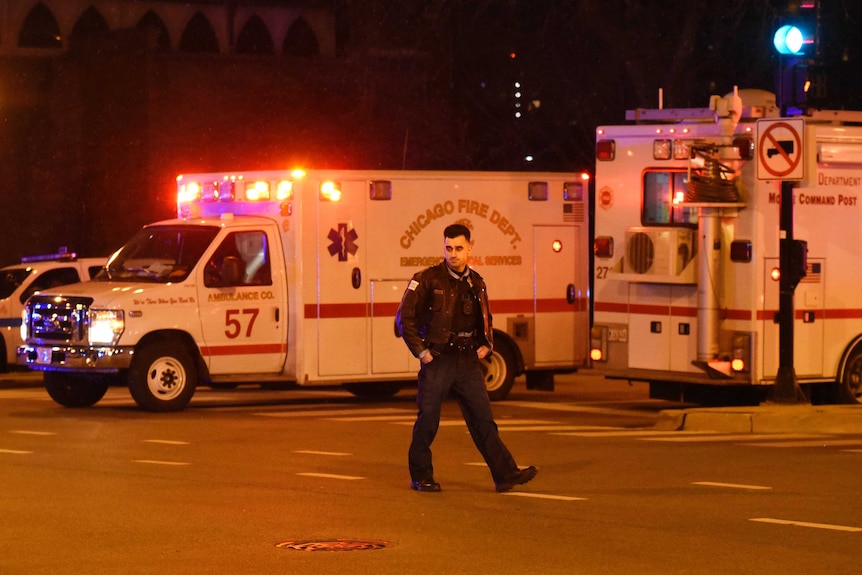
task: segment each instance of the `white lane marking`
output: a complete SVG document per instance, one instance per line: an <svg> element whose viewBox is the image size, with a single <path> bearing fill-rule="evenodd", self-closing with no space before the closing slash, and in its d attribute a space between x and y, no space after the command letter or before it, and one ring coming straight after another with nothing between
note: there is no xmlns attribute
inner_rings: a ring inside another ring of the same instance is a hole
<svg viewBox="0 0 862 575"><path fill-rule="evenodd" d="M671 434L676 434L687 433L683 431L667 431L645 430L636 430L630 429L619 428L609 431L594 431L572 432L552 433L552 435L583 437L594 437L598 438L607 437L641 437L664 436Z"/></svg>
<svg viewBox="0 0 862 575"><path fill-rule="evenodd" d="M768 486L737 484L726 483L718 482L713 482L703 481L701 482L693 482L693 485L717 487L722 487L739 489L754 490L770 490L774 488Z"/></svg>
<svg viewBox="0 0 862 575"><path fill-rule="evenodd" d="M7 454L31 454L34 452L30 451L17 450L5 449L0 449L0 453Z"/></svg>
<svg viewBox="0 0 862 575"><path fill-rule="evenodd" d="M592 431L600 431L621 430L626 428L603 426L554 425L519 426L510 426L498 423L499 430L504 430L508 432L513 431L530 431L555 432Z"/></svg>
<svg viewBox="0 0 862 575"><path fill-rule="evenodd" d="M722 434L715 433L711 435L691 435L678 437L673 436L644 439L644 441L679 442L735 442L764 439L773 439L777 441L782 441L785 439L793 439L823 437L822 435L815 434ZM775 444L767 443L762 445L779 445ZM748 445L754 445L750 443L745 443Z"/></svg>
<svg viewBox="0 0 862 575"><path fill-rule="evenodd" d="M192 464L188 462L169 461L156 460L132 460L136 463L169 466L188 466Z"/></svg>
<svg viewBox="0 0 862 575"><path fill-rule="evenodd" d="M400 422L408 419L415 420L415 415L408 415L381 415L359 416L331 417L326 419L330 421L351 422L384 422L388 421L393 422Z"/></svg>
<svg viewBox="0 0 862 575"><path fill-rule="evenodd" d="M24 430L11 430L10 433L23 435L40 436L51 436L58 435L54 432L40 431Z"/></svg>
<svg viewBox="0 0 862 575"><path fill-rule="evenodd" d="M503 495L510 496L522 497L553 500L568 501L586 501L586 498L567 496L522 492L514 492L510 491L508 492L504 492Z"/></svg>
<svg viewBox="0 0 862 575"><path fill-rule="evenodd" d="M303 473L297 473L296 475L309 477L324 478L334 479L351 480L357 480L366 479L363 477L332 474L318 473L307 472Z"/></svg>
<svg viewBox="0 0 862 575"><path fill-rule="evenodd" d="M642 417L654 414L651 412L642 412L627 410L596 407L578 404L556 403L550 403L523 401L507 401L503 402L499 402L499 406L506 407L510 406L557 411L590 413L634 417Z"/></svg>
<svg viewBox="0 0 862 575"><path fill-rule="evenodd" d="M264 412L255 413L255 415L269 417L341 417L348 416L352 414L356 416L363 416L379 414L399 414L404 416L411 415L415 417L415 410L408 410L393 408L378 408L376 409L340 409L318 410L292 411Z"/></svg>
<svg viewBox="0 0 862 575"><path fill-rule="evenodd" d="M149 439L143 440L143 442L148 443L158 444L173 445L190 445L190 442L182 441L170 440Z"/></svg>
<svg viewBox="0 0 862 575"><path fill-rule="evenodd" d="M751 518L749 521L785 525L814 528L848 532L862 532L862 527L845 526L841 525L826 524L786 520L771 518Z"/></svg>
<svg viewBox="0 0 862 575"><path fill-rule="evenodd" d="M847 450L842 450L843 452L850 453L862 453L862 449L845 449Z"/></svg>
<svg viewBox="0 0 862 575"><path fill-rule="evenodd" d="M348 456L353 455L352 453L340 452L319 451L313 450L296 450L292 453L301 454L317 455L334 456Z"/></svg>
<svg viewBox="0 0 862 575"><path fill-rule="evenodd" d="M862 439L848 440L834 439L832 440L818 440L804 441L765 443L746 443L746 445L762 447L826 447L833 446L856 445L862 445Z"/></svg>

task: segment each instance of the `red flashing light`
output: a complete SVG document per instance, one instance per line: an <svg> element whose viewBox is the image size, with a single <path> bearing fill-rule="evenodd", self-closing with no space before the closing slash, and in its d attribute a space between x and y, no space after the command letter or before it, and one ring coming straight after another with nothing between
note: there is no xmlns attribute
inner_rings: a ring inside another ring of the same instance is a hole
<svg viewBox="0 0 862 575"><path fill-rule="evenodd" d="M613 161L615 158L615 140L599 140L596 145L596 158L600 161Z"/></svg>

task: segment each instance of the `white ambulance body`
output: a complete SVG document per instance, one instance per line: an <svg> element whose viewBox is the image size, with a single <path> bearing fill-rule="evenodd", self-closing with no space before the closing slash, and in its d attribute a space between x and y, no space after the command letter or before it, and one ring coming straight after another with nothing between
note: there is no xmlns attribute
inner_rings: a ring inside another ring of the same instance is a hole
<svg viewBox="0 0 862 575"><path fill-rule="evenodd" d="M182 410L199 382L221 387L246 382L287 382L299 385L345 385L355 394L390 394L415 377L419 365L394 331L394 314L413 273L442 261L443 227L461 221L473 231L473 266L487 281L496 333L495 352L486 364L488 393L496 400L506 396L517 374L526 372L528 387L552 388L554 372L587 365L589 332L588 181L575 174L332 171L299 173L275 172L187 174L178 178L178 219L148 225L110 259L104 281L73 286L29 300L25 315L26 343L19 351L19 362L45 372L45 384L54 399L64 405L92 405L111 384L127 384L138 405L151 410Z"/></svg>
<svg viewBox="0 0 862 575"><path fill-rule="evenodd" d="M794 290L794 365L798 383L824 399L862 402L862 227L862 128L844 120L862 120L858 112L824 112L799 118L789 124L780 118L773 95L759 91L741 91L741 99L714 97L708 109L637 110L628 114L640 123L597 128L594 288L594 322L591 345L592 365L610 377L649 383L653 397L704 401L716 394L721 402L740 390L761 398L776 380L779 364L779 282L772 278L779 265L781 177L804 173L795 190L793 238L807 242L807 274Z"/></svg>
<svg viewBox="0 0 862 575"><path fill-rule="evenodd" d="M22 342L20 337L21 313L27 299L34 293L58 286L87 281L96 275L104 265L107 258L79 258L73 253L62 250L57 253L22 258L21 263L0 268L0 371L6 371L8 365L15 365L17 349Z"/></svg>

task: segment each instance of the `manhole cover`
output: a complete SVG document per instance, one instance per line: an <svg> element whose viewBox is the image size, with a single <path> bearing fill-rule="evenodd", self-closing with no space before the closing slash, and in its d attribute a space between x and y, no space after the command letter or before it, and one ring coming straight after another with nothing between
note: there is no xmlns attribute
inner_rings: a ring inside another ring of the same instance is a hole
<svg viewBox="0 0 862 575"><path fill-rule="evenodd" d="M305 551L354 551L377 550L385 548L387 544L385 541L378 540L356 539L335 539L333 540L287 540L276 544L276 547L286 549Z"/></svg>

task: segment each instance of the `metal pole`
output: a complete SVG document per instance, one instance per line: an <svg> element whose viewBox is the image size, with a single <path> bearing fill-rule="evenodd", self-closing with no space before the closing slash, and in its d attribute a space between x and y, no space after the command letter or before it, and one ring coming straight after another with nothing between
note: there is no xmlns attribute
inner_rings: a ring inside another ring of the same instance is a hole
<svg viewBox="0 0 862 575"><path fill-rule="evenodd" d="M799 387L794 366L794 299L795 285L791 271L791 260L794 216L793 210L795 182L791 181L781 181L780 218L780 251L779 312L778 316L779 326L779 367L775 384L768 397L768 402L785 404L806 403L809 402Z"/></svg>

